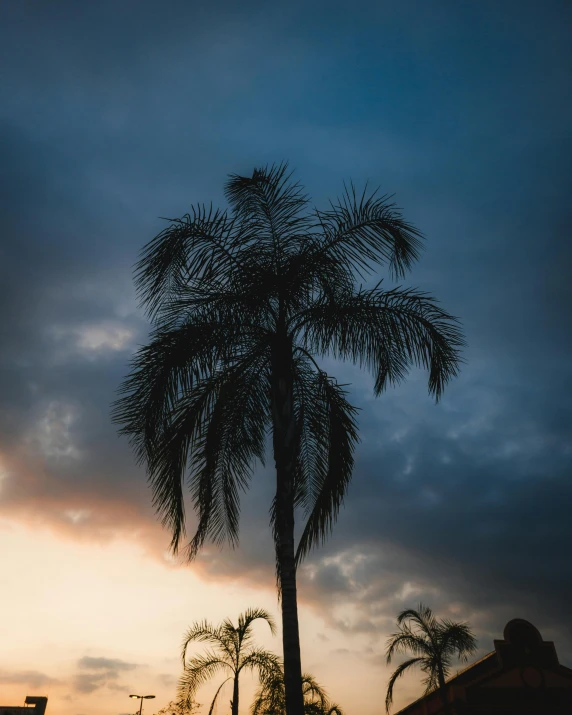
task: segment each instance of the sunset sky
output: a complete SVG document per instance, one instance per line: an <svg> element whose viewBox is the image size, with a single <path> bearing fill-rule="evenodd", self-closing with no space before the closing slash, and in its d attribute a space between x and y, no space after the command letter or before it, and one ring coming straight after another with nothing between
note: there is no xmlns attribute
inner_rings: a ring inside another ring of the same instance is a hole
<svg viewBox="0 0 572 715"><path fill-rule="evenodd" d="M350 715L381 715L388 672L382 656L398 610L424 601L442 616L471 621L484 654L510 618L526 617L555 642L562 662L572 667L572 367L571 209L572 169L572 5L560 0L459 0L228 2L125 0L0 0L0 704L21 704L27 694L49 696L47 715L116 715L135 712L128 693L156 694L143 710L151 715L175 696L182 633L196 619L236 618L248 606L263 606L278 617L268 512L273 492L273 470L257 466L251 490L243 500L240 548L207 550L191 567L171 559L168 536L154 516L144 473L110 421L110 405L135 348L146 340L148 326L135 300L131 269L142 246L164 226L159 216L180 216L198 201L224 206L223 185L228 173L248 174L256 166L286 159L320 208L342 192L344 179L381 186L426 235L426 249L406 283L436 294L447 310L462 318L468 342L462 373L437 407L427 394L426 375L413 370L407 383L374 400L372 378L351 365L326 365L350 390L359 411L361 442L348 498L330 542L306 561L299 576L303 664ZM419 680L412 676L396 689L398 707L420 694ZM280 642L259 625L260 642L280 652ZM242 710L247 713L252 683L245 679ZM214 689L206 687L197 700L207 704ZM228 691L217 712L227 713Z"/></svg>

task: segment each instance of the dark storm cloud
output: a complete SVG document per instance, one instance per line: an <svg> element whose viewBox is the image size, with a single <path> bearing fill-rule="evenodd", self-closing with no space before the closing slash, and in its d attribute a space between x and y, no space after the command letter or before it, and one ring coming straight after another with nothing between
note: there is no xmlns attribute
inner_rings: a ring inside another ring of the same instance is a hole
<svg viewBox="0 0 572 715"><path fill-rule="evenodd" d="M372 402L370 380L348 367L327 366L353 385L363 439L348 500L331 541L303 568L301 594L340 628L388 632L394 612L423 598L445 612L471 618L492 638L514 614L534 617L547 632L561 621L568 635L572 573L567 556L570 542L572 412L570 239L571 120L569 6L563 3L483 3L473 9L456 3L368 4L285 4L280 8L265 4L125 3L2 3L2 66L9 69L0 89L0 336L0 448L5 472L0 507L3 513L42 522L90 539L126 530L162 550L168 543L152 516L143 476L109 421L109 406L134 346L145 338L147 327L136 307L130 271L141 245L162 227L157 215L180 215L195 201L222 202L222 182L229 171L247 172L256 164L288 158L319 205L340 191L343 178L379 182L427 235L427 250L408 282L435 293L465 324L469 346L463 372L437 408L425 396L424 377L414 372L408 384ZM272 584L273 557L267 523L272 476L260 469L245 503L242 548L233 554L210 550L199 566L214 578L245 577ZM116 677L94 668L78 675L77 687L87 692ZM344 603L355 606L351 617L339 610Z"/></svg>
<svg viewBox="0 0 572 715"><path fill-rule="evenodd" d="M532 619L545 628L559 622L560 633L570 637L572 623L566 606L572 593L572 570L565 556L572 534L568 512L572 494L568 464L570 457L570 435L546 429L546 424L522 412L503 410L486 412L482 423L472 421L473 414L458 414L454 424L431 426L430 419L416 425L414 416L400 434L399 417L394 428L373 419L366 431L373 443L376 434L383 446L375 451L365 448L339 529L323 555L318 553L304 571L310 588L331 602L359 602L361 623L350 624L368 631L388 631L387 616L422 599L446 610L451 601L464 603L463 613L491 633L498 633L512 612Z"/></svg>

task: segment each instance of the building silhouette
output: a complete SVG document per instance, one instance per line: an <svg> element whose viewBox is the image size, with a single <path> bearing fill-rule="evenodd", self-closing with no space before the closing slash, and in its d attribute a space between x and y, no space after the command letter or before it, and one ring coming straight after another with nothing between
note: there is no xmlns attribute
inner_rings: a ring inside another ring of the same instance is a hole
<svg viewBox="0 0 572 715"><path fill-rule="evenodd" d="M0 715L44 715L47 704L47 697L33 696L27 696L25 700L25 706L0 706Z"/></svg>
<svg viewBox="0 0 572 715"><path fill-rule="evenodd" d="M446 687L447 707L443 703L440 693L436 691L424 696L400 711L397 715L494 715L572 715L572 670L559 663L554 643L543 639L537 628L526 620L513 619L504 628L504 640L494 640L494 650L447 681Z"/></svg>

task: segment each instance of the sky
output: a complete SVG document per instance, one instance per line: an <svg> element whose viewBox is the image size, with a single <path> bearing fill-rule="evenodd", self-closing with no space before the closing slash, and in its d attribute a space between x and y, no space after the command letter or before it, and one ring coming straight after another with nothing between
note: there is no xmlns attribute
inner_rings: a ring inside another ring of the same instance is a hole
<svg viewBox="0 0 572 715"><path fill-rule="evenodd" d="M425 251L406 282L436 295L447 310L461 318L468 342L464 367L437 406L427 395L426 374L413 370L406 383L374 399L372 378L351 365L327 363L359 408L360 436L353 481L332 538L306 561L298 574L303 665L348 713L381 714L389 670L384 662L385 643L400 610L423 601L444 617L471 622L484 655L512 617L527 618L555 642L562 662L572 666L572 561L572 373L571 202L572 174L571 5L557 0L460 3L453 0L262 2L108 0L92 3L4 0L0 1L0 509L0 703L20 705L28 693L48 695L48 713L71 715L127 714L135 710L128 693L156 694L143 711L152 714L175 696L183 633L194 620L234 618L248 606L263 606L278 617L268 513L273 487L272 471L259 466L242 506L241 541L238 550L208 548L190 567L169 556L169 536L155 519L144 473L110 421L110 405L133 352L146 339L148 326L135 298L131 270L140 250L163 226L159 216L179 216L203 200L224 207L223 186L228 173L246 174L269 162L287 160L319 208L342 192L344 180L379 185L426 236ZM419 678L412 676L395 691L397 708L421 694ZM280 641L257 625L259 643L280 652ZM254 684L244 680L243 713ZM208 704L212 688L204 688L197 700Z"/></svg>

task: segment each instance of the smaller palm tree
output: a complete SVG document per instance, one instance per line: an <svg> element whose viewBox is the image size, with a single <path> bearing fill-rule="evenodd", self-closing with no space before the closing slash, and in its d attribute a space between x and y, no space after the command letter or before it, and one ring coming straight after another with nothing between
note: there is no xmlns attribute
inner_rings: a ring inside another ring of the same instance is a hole
<svg viewBox="0 0 572 715"><path fill-rule="evenodd" d="M429 608L420 603L417 609L406 609L397 616L398 631L390 636L387 643L386 659L389 665L393 656L400 653L414 656L399 665L389 679L386 697L386 709L388 714L392 703L394 687L399 677L413 666L418 666L425 675L423 682L426 694L439 689L445 711L449 710L446 694L446 680L450 672L454 658L464 662L476 651L477 643L474 635L467 623L456 623L447 619L437 620Z"/></svg>
<svg viewBox="0 0 572 715"><path fill-rule="evenodd" d="M274 672L279 665L278 656L266 650L255 647L253 643L252 624L259 619L265 620L274 636L276 630L274 621L268 612L262 609L249 609L244 613L239 615L237 627L229 619L225 619L220 625L215 627L206 621L194 623L186 633L182 648L183 672L179 682L179 701L184 707L191 703L199 687L220 672L228 674L216 691L209 710L209 715L212 715L217 699L223 687L230 679L233 683L233 694L231 702L231 715L238 715L239 707L239 676L244 671L258 671L260 679L268 677L268 673ZM209 643L212 647L203 654L193 656L187 660L187 652L189 645L194 641Z"/></svg>
<svg viewBox="0 0 572 715"><path fill-rule="evenodd" d="M276 667L263 675L260 680L260 685L255 695L255 699L251 708L251 715L286 715L286 703L283 664L279 661ZM307 674L302 674L302 684L305 715L345 715L340 707L330 702L326 692L313 677Z"/></svg>

